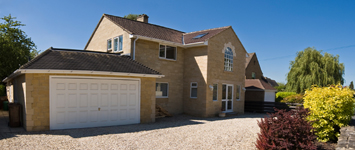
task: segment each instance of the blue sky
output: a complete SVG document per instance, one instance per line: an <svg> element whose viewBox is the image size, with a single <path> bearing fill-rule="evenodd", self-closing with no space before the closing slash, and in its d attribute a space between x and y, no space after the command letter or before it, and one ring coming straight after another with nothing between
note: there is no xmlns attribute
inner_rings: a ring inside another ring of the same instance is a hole
<svg viewBox="0 0 355 150"><path fill-rule="evenodd" d="M27 25L23 29L42 51L50 47L83 49L103 13L119 16L123 16L130 13L139 14L146 13L149 17L149 22L155 24L183 31L188 32L231 25L248 52L256 52L263 71L264 76L274 79L279 82L285 82L289 67L290 61L294 60L296 53L308 47L312 47L341 57L339 61L345 64L345 86L355 79L355 0L331 1L326 0L320 1L302 1L298 0L276 1L255 0L241 1L187 1L183 0L175 1L171 0L153 1L140 0L130 1L96 1L64 0L56 1L0 0L0 17L10 14Z"/></svg>

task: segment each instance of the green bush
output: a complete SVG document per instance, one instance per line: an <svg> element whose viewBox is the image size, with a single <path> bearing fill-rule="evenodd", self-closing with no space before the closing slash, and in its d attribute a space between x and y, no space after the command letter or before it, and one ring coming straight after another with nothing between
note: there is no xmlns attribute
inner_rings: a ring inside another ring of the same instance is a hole
<svg viewBox="0 0 355 150"><path fill-rule="evenodd" d="M0 96L6 96L6 86L1 84L0 85Z"/></svg>
<svg viewBox="0 0 355 150"><path fill-rule="evenodd" d="M335 86L326 87L320 88L322 87L312 87L312 89L305 92L304 103L304 107L310 109L310 114L307 119L310 121L314 121L312 125L316 130L317 139L322 142L326 142L330 140L336 141L340 134L339 132L340 128L349 124L351 117L354 113L354 106L355 100L353 97L354 92L348 88L344 88L339 84Z"/></svg>
<svg viewBox="0 0 355 150"><path fill-rule="evenodd" d="M304 99L302 98L305 97L301 94L297 94L295 95L291 95L286 97L282 100L281 101L281 102L288 103L303 103Z"/></svg>
<svg viewBox="0 0 355 150"><path fill-rule="evenodd" d="M292 92L277 92L276 95L275 101L277 102L281 102L281 100L282 100L286 97L291 95L295 95L298 93Z"/></svg>

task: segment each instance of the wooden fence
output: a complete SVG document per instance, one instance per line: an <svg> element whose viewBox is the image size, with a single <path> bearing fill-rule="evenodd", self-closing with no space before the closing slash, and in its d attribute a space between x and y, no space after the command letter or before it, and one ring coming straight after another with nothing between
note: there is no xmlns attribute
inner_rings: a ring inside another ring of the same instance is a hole
<svg viewBox="0 0 355 150"><path fill-rule="evenodd" d="M289 103L271 102L267 102L253 101L245 101L245 111L248 112L268 113L273 113L274 111L275 113L274 108L281 109L285 109L289 111L290 110L294 109L298 106L300 106L303 104L291 103L293 104Z"/></svg>

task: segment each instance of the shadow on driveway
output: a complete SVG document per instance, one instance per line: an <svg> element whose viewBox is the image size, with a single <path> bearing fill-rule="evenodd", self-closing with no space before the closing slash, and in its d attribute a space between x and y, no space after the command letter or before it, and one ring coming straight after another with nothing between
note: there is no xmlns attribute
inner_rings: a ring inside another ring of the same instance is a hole
<svg viewBox="0 0 355 150"><path fill-rule="evenodd" d="M0 140L4 139L9 138L15 137L19 135L39 135L43 134L58 135L67 135L73 138L78 138L95 136L102 135L114 134L129 133L144 131L158 130L160 129L180 127L184 126L193 125L203 124L208 122L219 121L242 118L262 118L268 114L256 113L246 113L242 115L228 115L223 118L215 117L209 118L195 117L187 115L177 115L173 117L160 118L156 119L156 122L152 123L141 124L125 125L118 126L100 127L91 128L73 129L60 130L44 131L28 132L24 131L20 132L0 132Z"/></svg>

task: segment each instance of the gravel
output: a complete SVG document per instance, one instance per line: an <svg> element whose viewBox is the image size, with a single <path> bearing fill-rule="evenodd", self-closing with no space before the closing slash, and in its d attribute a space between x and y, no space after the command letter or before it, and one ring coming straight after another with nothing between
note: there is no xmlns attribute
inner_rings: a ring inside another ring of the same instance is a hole
<svg viewBox="0 0 355 150"><path fill-rule="evenodd" d="M223 118L200 118L183 115L178 115L173 117L157 119L155 123L119 126L79 129L59 130L53 131L31 132L4 133L0 133L0 148L3 149L88 149L175 149L244 149L246 150L255 149L255 143L259 129L256 122L266 114L249 113L243 115L231 116Z"/></svg>

